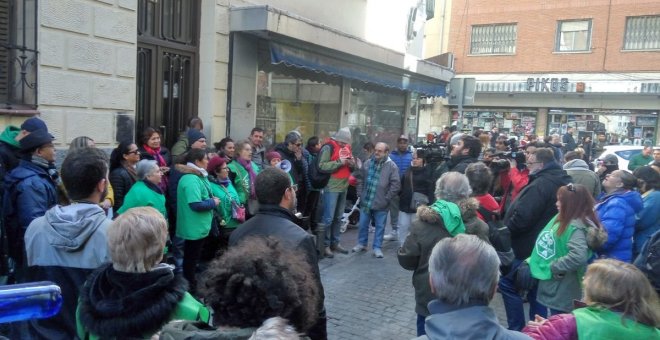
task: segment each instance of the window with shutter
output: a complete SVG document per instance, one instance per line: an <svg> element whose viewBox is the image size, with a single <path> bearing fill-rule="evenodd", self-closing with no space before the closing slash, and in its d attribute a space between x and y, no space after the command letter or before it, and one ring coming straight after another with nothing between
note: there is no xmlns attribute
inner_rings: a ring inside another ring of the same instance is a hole
<svg viewBox="0 0 660 340"><path fill-rule="evenodd" d="M8 47L9 43L9 0L0 0L0 103L3 103L7 101L6 99L8 94L8 67L9 51Z"/></svg>
<svg viewBox="0 0 660 340"><path fill-rule="evenodd" d="M646 16L630 17L626 18L626 25L624 39L624 50L656 50L660 49L660 15L653 16Z"/></svg>
<svg viewBox="0 0 660 340"><path fill-rule="evenodd" d="M500 24L478 25L472 26L470 54L474 55L491 54L515 54L517 34L517 25L515 24Z"/></svg>

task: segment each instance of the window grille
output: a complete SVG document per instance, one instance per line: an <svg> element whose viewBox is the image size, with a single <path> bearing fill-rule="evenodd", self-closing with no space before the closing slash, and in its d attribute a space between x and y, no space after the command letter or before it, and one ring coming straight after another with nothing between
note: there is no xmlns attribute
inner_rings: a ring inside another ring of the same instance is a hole
<svg viewBox="0 0 660 340"><path fill-rule="evenodd" d="M470 54L514 54L516 48L517 28L517 24L494 24L490 25L478 25L472 27Z"/></svg>
<svg viewBox="0 0 660 340"><path fill-rule="evenodd" d="M660 49L660 15L648 16L628 17L626 20L626 26L624 40L624 50L651 50Z"/></svg>

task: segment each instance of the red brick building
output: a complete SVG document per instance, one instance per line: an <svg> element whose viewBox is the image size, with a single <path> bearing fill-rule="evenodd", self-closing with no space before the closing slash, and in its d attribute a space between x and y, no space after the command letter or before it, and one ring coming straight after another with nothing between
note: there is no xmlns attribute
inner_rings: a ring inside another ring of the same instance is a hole
<svg viewBox="0 0 660 340"><path fill-rule="evenodd" d="M454 54L454 66L458 76L476 78L475 103L465 107L460 120L465 130L496 127L511 133L562 134L568 126L576 126L580 137L601 135L611 144L625 143L642 144L650 135L655 146L657 142L658 116L660 109L660 0L619 1L613 0L558 1L522 0L513 2L498 0L451 1L451 13L448 50ZM454 112L452 120L458 120L458 112Z"/></svg>

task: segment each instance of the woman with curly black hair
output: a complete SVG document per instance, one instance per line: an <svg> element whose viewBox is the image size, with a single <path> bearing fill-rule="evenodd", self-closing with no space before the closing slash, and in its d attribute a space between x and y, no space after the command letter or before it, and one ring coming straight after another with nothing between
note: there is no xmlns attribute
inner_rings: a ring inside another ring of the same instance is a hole
<svg viewBox="0 0 660 340"><path fill-rule="evenodd" d="M234 339L248 339L255 330L267 319L278 316L287 319L298 331L305 332L315 323L318 316L319 287L310 279L313 270L302 255L284 247L279 241L273 238L252 237L231 248L222 256L211 263L208 270L202 275L201 283L198 289L206 304L214 310L213 323L218 329L210 329L199 323L183 322L170 323L160 335L181 334L184 330L201 334L206 338L218 338L225 339L230 332Z"/></svg>

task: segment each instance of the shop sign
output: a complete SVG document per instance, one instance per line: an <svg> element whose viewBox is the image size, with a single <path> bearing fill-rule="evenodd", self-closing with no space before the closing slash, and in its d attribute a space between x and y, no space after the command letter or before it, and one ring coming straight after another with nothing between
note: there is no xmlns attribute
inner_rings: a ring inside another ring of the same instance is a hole
<svg viewBox="0 0 660 340"><path fill-rule="evenodd" d="M568 92L568 78L527 78L526 87L527 91L542 92Z"/></svg>

